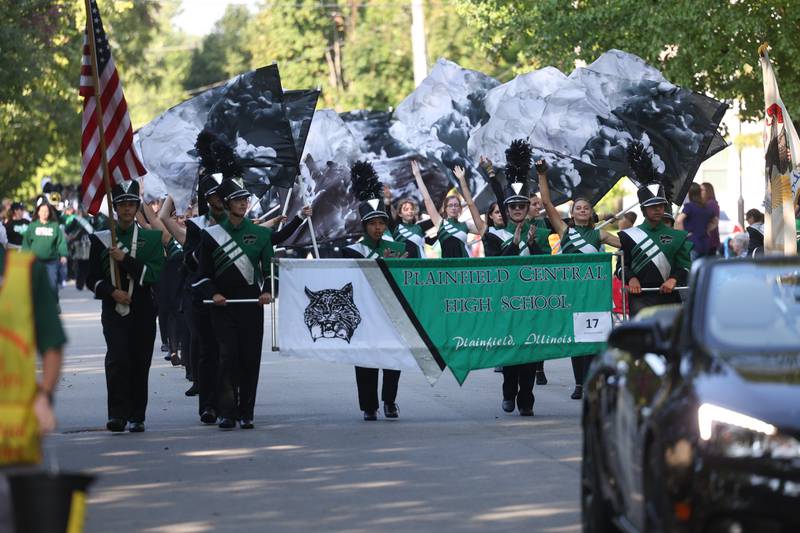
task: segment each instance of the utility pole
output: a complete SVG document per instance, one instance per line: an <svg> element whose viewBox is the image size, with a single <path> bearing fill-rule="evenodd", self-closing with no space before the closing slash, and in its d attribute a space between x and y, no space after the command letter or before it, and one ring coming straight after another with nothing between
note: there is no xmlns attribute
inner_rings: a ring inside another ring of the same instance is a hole
<svg viewBox="0 0 800 533"><path fill-rule="evenodd" d="M411 29L413 60L414 77L415 87L420 85L421 83L428 74L427 61L426 40L424 22L424 13L423 0L411 0L412 25Z"/></svg>

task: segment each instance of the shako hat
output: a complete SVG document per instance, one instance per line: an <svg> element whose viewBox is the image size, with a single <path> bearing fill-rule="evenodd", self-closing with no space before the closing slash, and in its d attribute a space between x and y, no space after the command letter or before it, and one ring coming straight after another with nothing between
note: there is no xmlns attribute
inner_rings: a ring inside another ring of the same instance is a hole
<svg viewBox="0 0 800 533"><path fill-rule="evenodd" d="M383 186L379 180L372 164L367 161L356 161L351 168L351 175L353 190L357 200L359 201L358 210L359 216L363 224L374 218L382 218L388 220L389 216L385 209L383 201Z"/></svg>
<svg viewBox="0 0 800 533"><path fill-rule="evenodd" d="M664 204L668 207L669 206L669 202L666 198L663 185L657 181L652 181L641 186L637 192L638 199L641 207L646 207Z"/></svg>
<svg viewBox="0 0 800 533"><path fill-rule="evenodd" d="M206 174L201 175L198 187L198 196L206 199L210 196L217 193L218 189L222 182L223 176L221 172L216 172L218 173Z"/></svg>
<svg viewBox="0 0 800 533"><path fill-rule="evenodd" d="M671 219L674 223L675 219L672 211L672 207L668 205L665 209L665 211L662 218Z"/></svg>
<svg viewBox="0 0 800 533"><path fill-rule="evenodd" d="M112 196L112 204L115 205L122 202L130 201L141 202L140 193L140 187L138 181L134 180L124 180L113 185L111 190Z"/></svg>
<svg viewBox="0 0 800 533"><path fill-rule="evenodd" d="M532 160L532 148L530 144L523 139L515 139L505 152L506 158L505 174L507 179L507 184L505 194L504 205L508 205L514 203L520 203L529 204L528 176L531 168Z"/></svg>
<svg viewBox="0 0 800 533"><path fill-rule="evenodd" d="M232 178L224 179L216 192L221 196L226 203L234 199L250 196L250 192L246 189L242 178L238 177L239 178Z"/></svg>

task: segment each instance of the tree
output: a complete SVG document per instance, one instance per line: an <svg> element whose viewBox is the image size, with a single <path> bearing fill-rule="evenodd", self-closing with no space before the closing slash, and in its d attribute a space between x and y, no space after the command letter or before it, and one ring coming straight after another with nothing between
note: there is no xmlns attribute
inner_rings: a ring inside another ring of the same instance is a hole
<svg viewBox="0 0 800 533"><path fill-rule="evenodd" d="M247 7L239 5L231 5L226 10L222 18L216 23L212 32L204 37L199 47L192 51L189 70L183 81L183 87L187 90L193 90L228 79L249 69L252 59L251 53L248 49L242 36L248 33L248 28L252 22L252 17Z"/></svg>
<svg viewBox="0 0 800 533"><path fill-rule="evenodd" d="M781 85L782 97L789 106L800 105L800 71L794 68L793 62L800 52L800 40L796 38L800 25L800 15L793 0L750 0L746 1L682 0L655 3L630 0L583 0L572 2L557 0L528 0L508 3L495 0L460 0L460 7L474 31L480 35L485 51L499 55L505 47L530 51L530 65L554 65L568 74L578 61L591 62L608 49L615 48L636 54L661 71L672 82L697 91L706 92L719 99L736 99L743 102L742 117L748 120L763 117L763 95L757 48L762 41L769 41L773 48L771 55Z"/></svg>
<svg viewBox="0 0 800 533"><path fill-rule="evenodd" d="M48 174L55 182L76 183L80 180L80 142L81 104L77 84L80 69L85 17L83 2L55 2L48 0L2 1L0 25L0 119L0 195L13 194L22 199L38 192L39 179ZM167 103L159 98L174 98L176 93L170 87L170 77L177 68L174 55L150 53L151 44L160 38L167 42L173 37L164 36L165 28L169 29L169 18L177 7L177 0L165 0L159 3L122 1L100 3L102 17L125 90L135 129L138 119L148 120Z"/></svg>

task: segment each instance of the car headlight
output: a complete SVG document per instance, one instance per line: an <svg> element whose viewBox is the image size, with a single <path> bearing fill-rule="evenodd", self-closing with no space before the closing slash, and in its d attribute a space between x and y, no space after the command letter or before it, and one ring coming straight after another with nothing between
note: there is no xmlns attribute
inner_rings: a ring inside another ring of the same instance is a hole
<svg viewBox="0 0 800 533"><path fill-rule="evenodd" d="M698 408L698 417L699 433L702 440L707 441L714 451L728 457L769 457L777 459L791 459L800 457L800 441L790 436L779 434L774 426L756 418L711 404L705 403Z"/></svg>

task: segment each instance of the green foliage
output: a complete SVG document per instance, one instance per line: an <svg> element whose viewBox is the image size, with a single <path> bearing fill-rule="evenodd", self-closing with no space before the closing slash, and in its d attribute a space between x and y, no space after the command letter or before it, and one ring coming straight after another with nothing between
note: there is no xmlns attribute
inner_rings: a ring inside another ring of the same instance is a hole
<svg viewBox="0 0 800 533"><path fill-rule="evenodd" d="M794 0L674 0L667 2L632 0L581 0L570 2L559 0L531 0L509 3L494 0L460 0L461 8L470 23L471 29L480 35L485 50L495 56L504 56L509 49L530 51L534 64L551 65L569 73L578 61L591 62L607 49L615 48L636 54L663 72L675 84L710 94L719 99L738 99L744 103L742 115L746 120L763 116L763 91L757 49L762 42L769 41L773 49L771 55L779 81L783 99L790 108L800 105L800 72L793 65L800 52L800 13Z"/></svg>
<svg viewBox="0 0 800 533"><path fill-rule="evenodd" d="M240 73L249 69L252 59L251 53L246 47L242 32L249 26L251 19L250 11L244 6L238 5L230 5L223 16L215 25L214 29L209 35L205 36L199 46L192 51L188 72L185 76L182 83L185 90L194 90L226 80Z"/></svg>
<svg viewBox="0 0 800 533"><path fill-rule="evenodd" d="M51 176L55 182L78 183L80 179L80 129L82 100L77 93L85 19L84 3L46 0L1 0L0 5L0 81L0 197L11 194L25 200L37 194L40 177ZM164 48L182 43L182 37L171 30L170 19L177 9L178 0L164 0L158 3L117 0L98 3L121 78L135 128L182 99L179 81L186 61L175 54L162 52Z"/></svg>

